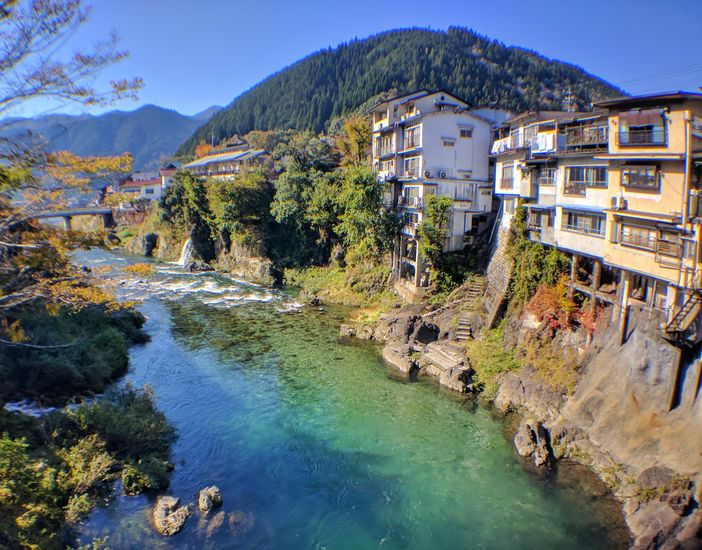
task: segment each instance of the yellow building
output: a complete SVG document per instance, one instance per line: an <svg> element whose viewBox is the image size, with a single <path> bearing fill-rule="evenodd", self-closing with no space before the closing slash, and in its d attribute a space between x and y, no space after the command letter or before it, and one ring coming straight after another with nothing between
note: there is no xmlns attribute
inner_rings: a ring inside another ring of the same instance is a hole
<svg viewBox="0 0 702 550"><path fill-rule="evenodd" d="M665 313L665 331L672 337L685 337L698 341L700 334L696 321L700 311L700 257L700 222L697 199L700 179L699 158L702 153L702 133L695 131L695 122L702 119L702 94L677 92L620 99L599 103L598 107L607 109L610 138L608 153L599 157L609 164L609 192L611 206L608 210L604 262L622 270L621 303L624 311L629 303L643 303Z"/></svg>
<svg viewBox="0 0 702 550"><path fill-rule="evenodd" d="M503 199L504 211L510 214L519 198L526 205L531 238L569 253L574 261L571 276L573 287L614 305L623 331L629 306L645 307L658 315L665 334L671 339L698 342L701 338L702 287L700 233L702 221L702 94L675 92L605 101L597 104L594 113L524 113L507 122L496 135L492 150L496 169L495 194Z"/></svg>

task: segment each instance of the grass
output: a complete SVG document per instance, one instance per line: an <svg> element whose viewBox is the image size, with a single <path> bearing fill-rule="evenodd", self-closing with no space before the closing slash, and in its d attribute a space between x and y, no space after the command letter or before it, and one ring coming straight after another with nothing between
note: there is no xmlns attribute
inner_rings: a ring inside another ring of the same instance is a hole
<svg viewBox="0 0 702 550"><path fill-rule="evenodd" d="M466 341L466 352L472 366L476 372L475 378L476 386L486 398L492 400L496 397L501 376L505 373L518 370L520 366L515 357L514 350L504 350L504 323L496 328L484 331L479 339Z"/></svg>
<svg viewBox="0 0 702 550"><path fill-rule="evenodd" d="M367 324L377 321L383 309L398 300L387 284L388 269L383 266L374 266L369 269L362 267L345 269L338 267L325 266L323 267L293 268L286 269L284 273L284 281L286 285L300 288L305 292L314 295L327 302L364 308L358 315L358 321Z"/></svg>

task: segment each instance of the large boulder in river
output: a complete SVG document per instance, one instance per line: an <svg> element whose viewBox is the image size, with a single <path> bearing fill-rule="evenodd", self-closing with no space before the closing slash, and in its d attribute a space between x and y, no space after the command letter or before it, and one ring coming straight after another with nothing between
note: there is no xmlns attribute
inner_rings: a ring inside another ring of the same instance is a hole
<svg viewBox="0 0 702 550"><path fill-rule="evenodd" d="M180 499L172 496L163 496L158 498L152 514L153 525L158 532L163 535L170 536L178 533L191 513L190 506L185 506L179 507Z"/></svg>
<svg viewBox="0 0 702 550"><path fill-rule="evenodd" d="M142 254L147 257L151 257L154 249L158 246L158 235L155 233L146 233L142 238Z"/></svg>
<svg viewBox="0 0 702 550"><path fill-rule="evenodd" d="M515 446L519 455L525 458L533 458L535 465L539 466L547 464L551 455L548 437L548 433L541 423L533 419L526 419L522 421L514 439Z"/></svg>
<svg viewBox="0 0 702 550"><path fill-rule="evenodd" d="M220 489L216 486L212 486L210 487L206 487L199 492L198 499L198 506L201 511L207 512L222 505L223 499Z"/></svg>
<svg viewBox="0 0 702 550"><path fill-rule="evenodd" d="M205 262L201 261L191 261L187 267L188 271L193 272L203 272L214 271L214 268Z"/></svg>

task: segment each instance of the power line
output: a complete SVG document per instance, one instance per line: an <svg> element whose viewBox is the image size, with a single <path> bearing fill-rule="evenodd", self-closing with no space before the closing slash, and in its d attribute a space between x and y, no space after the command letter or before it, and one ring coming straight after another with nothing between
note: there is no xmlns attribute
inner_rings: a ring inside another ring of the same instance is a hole
<svg viewBox="0 0 702 550"><path fill-rule="evenodd" d="M656 80L663 78L668 78L678 76L684 76L687 74L702 71L702 63L697 63L691 65L670 69L663 71L632 79L621 81L620 84L632 84L636 82L655 79Z"/></svg>

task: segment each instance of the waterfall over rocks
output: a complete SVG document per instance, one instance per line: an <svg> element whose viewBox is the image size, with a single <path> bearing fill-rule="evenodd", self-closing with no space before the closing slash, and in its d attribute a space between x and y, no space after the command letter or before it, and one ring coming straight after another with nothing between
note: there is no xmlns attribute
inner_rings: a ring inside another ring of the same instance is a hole
<svg viewBox="0 0 702 550"><path fill-rule="evenodd" d="M192 259L192 251L193 247L192 245L192 241L189 237L185 242L181 251L180 257L176 263L182 267L185 267Z"/></svg>

